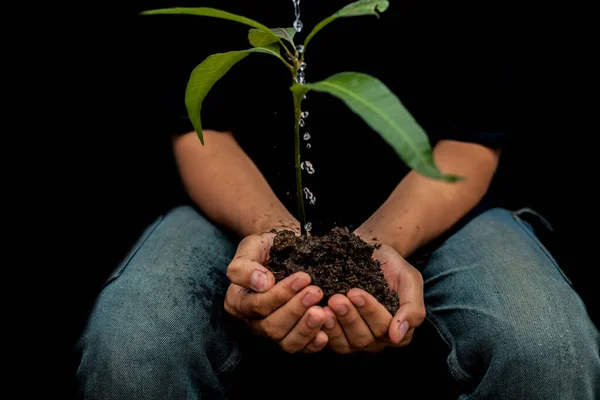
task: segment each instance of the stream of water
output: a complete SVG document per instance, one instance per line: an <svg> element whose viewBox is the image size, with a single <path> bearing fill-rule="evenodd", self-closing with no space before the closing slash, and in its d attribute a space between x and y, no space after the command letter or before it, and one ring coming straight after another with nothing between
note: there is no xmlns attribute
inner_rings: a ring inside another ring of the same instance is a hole
<svg viewBox="0 0 600 400"><path fill-rule="evenodd" d="M301 32L303 25L302 21L300 19L300 0L292 0L294 5L295 21L294 19L293 26L296 32ZM307 66L306 62L303 61L299 66L296 81L297 83L302 84L306 83L305 70ZM310 175L314 174L315 170L311 162L306 160L301 163L301 169ZM303 188L304 194L310 205L314 205L316 202L316 198L307 186ZM301 111L301 118L299 121L299 125L301 128L305 127L306 123L305 119L309 116L309 111ZM306 132L302 135L305 142L306 140L306 148L311 150L311 144L307 142L311 139L310 133ZM312 229L312 223L308 220L304 226L304 229L309 233ZM302 54L304 50L304 46L299 44L296 48L298 54ZM305 95L303 99L307 99Z"/></svg>

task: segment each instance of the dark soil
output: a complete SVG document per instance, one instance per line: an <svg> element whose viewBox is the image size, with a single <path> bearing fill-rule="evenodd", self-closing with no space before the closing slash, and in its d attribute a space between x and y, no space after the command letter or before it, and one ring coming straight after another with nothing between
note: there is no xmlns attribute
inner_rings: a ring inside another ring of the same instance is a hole
<svg viewBox="0 0 600 400"><path fill-rule="evenodd" d="M268 267L279 281L296 272L301 271L308 273L312 280L311 284L323 289L324 297L320 304L325 306L329 298L337 293L346 294L351 288L359 288L371 293L393 316L399 307L399 301L396 293L391 290L381 269L379 261L372 259L373 252L379 247L367 243L345 228L336 227L324 236L299 237L290 231L279 231L275 237L270 253Z"/></svg>

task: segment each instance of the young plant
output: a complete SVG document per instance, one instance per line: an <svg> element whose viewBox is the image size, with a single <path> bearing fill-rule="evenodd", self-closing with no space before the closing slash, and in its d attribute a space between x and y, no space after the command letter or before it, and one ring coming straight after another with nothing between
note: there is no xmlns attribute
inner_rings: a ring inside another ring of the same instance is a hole
<svg viewBox="0 0 600 400"><path fill-rule="evenodd" d="M296 32L295 28L270 28L248 18L213 8L170 8L145 11L142 15L171 14L183 14L219 18L238 22L253 27L249 30L248 39L253 48L210 55L192 71L186 88L185 101L188 115L200 140L204 146L201 119L201 110L203 101L213 85L237 63L252 53L264 53L278 58L290 71L292 78L290 89L293 95L293 102L295 121L295 158L296 188L298 203L298 213L302 235L306 234L306 220L303 195L300 146L300 136L301 104L306 93L312 90L330 94L342 100L352 111L358 115L392 147L407 166L428 177L454 183L461 178L443 173L435 165L428 136L394 94L381 81L367 74L356 72L341 72L319 82L309 83L305 82L303 73L305 56L310 42L319 31L338 18L368 15L377 16L389 8L388 0L359 0L344 7L315 26L306 38L302 45L296 45L293 40ZM282 52L288 55L289 62L281 56Z"/></svg>

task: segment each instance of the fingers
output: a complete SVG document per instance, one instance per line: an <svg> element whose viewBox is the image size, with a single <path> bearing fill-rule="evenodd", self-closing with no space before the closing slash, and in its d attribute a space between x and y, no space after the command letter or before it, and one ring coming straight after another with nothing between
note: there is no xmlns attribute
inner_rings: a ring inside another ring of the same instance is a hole
<svg viewBox="0 0 600 400"><path fill-rule="evenodd" d="M283 339L305 315L307 310L318 303L323 298L323 292L317 286L308 286L290 300L267 317L259 320L251 321L253 328L274 340L279 341Z"/></svg>
<svg viewBox="0 0 600 400"><path fill-rule="evenodd" d="M389 337L393 344L400 344L406 336L409 330L416 328L422 323L426 315L423 292L423 280L421 275L418 270L413 268L408 272L404 273L400 281L398 290L400 307L393 318L393 320L389 327Z"/></svg>
<svg viewBox="0 0 600 400"><path fill-rule="evenodd" d="M414 332L415 329L411 327L399 344L398 347L400 347L408 345L412 340L412 339Z"/></svg>
<svg viewBox="0 0 600 400"><path fill-rule="evenodd" d="M285 278L265 293L250 293L245 296L237 296L237 309L240 313L249 317L265 317L271 314L280 307L289 301L299 292L310 284L311 278L307 273L299 272Z"/></svg>
<svg viewBox="0 0 600 400"><path fill-rule="evenodd" d="M249 290L240 286L232 284L228 288L225 298L224 305L225 311L231 315L237 318L245 319L247 317L242 314L239 308L240 298L247 296L249 292Z"/></svg>
<svg viewBox="0 0 600 400"><path fill-rule="evenodd" d="M269 290L275 283L275 278L271 272L263 265L267 261L269 252L272 245L274 235L269 233L255 235L249 236L242 240L239 245L235 256L229 265L227 271L227 275L230 281L235 284L259 292L263 292Z"/></svg>
<svg viewBox="0 0 600 400"><path fill-rule="evenodd" d="M313 340L304 348L303 352L306 353L315 353L320 351L325 347L329 340L328 336L325 332L321 330L317 334Z"/></svg>
<svg viewBox="0 0 600 400"><path fill-rule="evenodd" d="M265 264L268 259L270 249L273 243L274 233L259 233L261 234L256 234L245 237L238 245L236 252L236 257L239 257L262 264Z"/></svg>
<svg viewBox="0 0 600 400"><path fill-rule="evenodd" d="M349 291L347 296L369 328L375 338L379 339L383 339L387 338L389 327L392 320L392 316L381 303L378 302L372 295L361 289L355 288Z"/></svg>
<svg viewBox="0 0 600 400"><path fill-rule="evenodd" d="M335 352L339 354L350 354L353 350L347 339L345 334L338 322L335 314L330 307L325 307L324 310L326 314L326 319L322 329L328 335L328 346Z"/></svg>
<svg viewBox="0 0 600 400"><path fill-rule="evenodd" d="M321 307L315 306L309 309L302 318L284 338L279 343L280 347L285 351L289 353L295 353L301 351L311 343L317 336L326 318L325 313ZM320 340L315 346L322 347Z"/></svg>
<svg viewBox="0 0 600 400"><path fill-rule="evenodd" d="M358 349L363 349L374 342L375 338L366 323L353 305L346 296L340 294L336 294L329 299L329 306L335 313L338 321L341 326L350 345Z"/></svg>

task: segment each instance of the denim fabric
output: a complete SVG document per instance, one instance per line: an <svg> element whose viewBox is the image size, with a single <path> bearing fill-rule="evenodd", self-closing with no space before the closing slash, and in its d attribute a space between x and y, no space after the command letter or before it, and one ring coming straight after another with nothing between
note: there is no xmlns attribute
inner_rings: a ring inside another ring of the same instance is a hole
<svg viewBox="0 0 600 400"><path fill-rule="evenodd" d="M423 272L427 316L451 348L447 363L454 378L463 384L464 395L460 399L595 399L600 395L600 378L599 333L588 317L583 302L570 285L570 281L535 235L531 225L521 218L522 214L530 211L511 212L501 209L493 209L477 217L433 252Z"/></svg>
<svg viewBox="0 0 600 400"><path fill-rule="evenodd" d="M224 295L228 286L226 268L235 251L235 247L222 232L188 207L175 209L152 224L108 281L99 296L81 341L83 352L78 373L85 398L96 399L198 399L200 393L206 398L221 398L224 390L218 379L219 375L234 368L240 356L235 342L228 337L223 310Z"/></svg>
<svg viewBox="0 0 600 400"><path fill-rule="evenodd" d="M597 399L600 393L599 333L587 315L584 305L555 261L536 237L532 225L520 217L529 210L514 212L494 208L478 216L431 253L423 267L427 318L448 345L447 365L461 392L460 399ZM178 207L149 227L103 288L80 342L82 357L77 373L85 399L175 399L226 398L227 375L233 373L241 358L239 325L231 325L222 305L227 286L226 267L235 250L234 244L217 228L190 207ZM248 395L262 397L264 385L258 383L247 388ZM323 354L299 356L304 360L318 360ZM369 368L368 362L361 358L356 368ZM381 357L397 357L398 352L386 352ZM272 368L285 370L286 366L276 362ZM312 397L319 397L320 391L311 388ZM290 382L290 388L299 388L298 382Z"/></svg>

